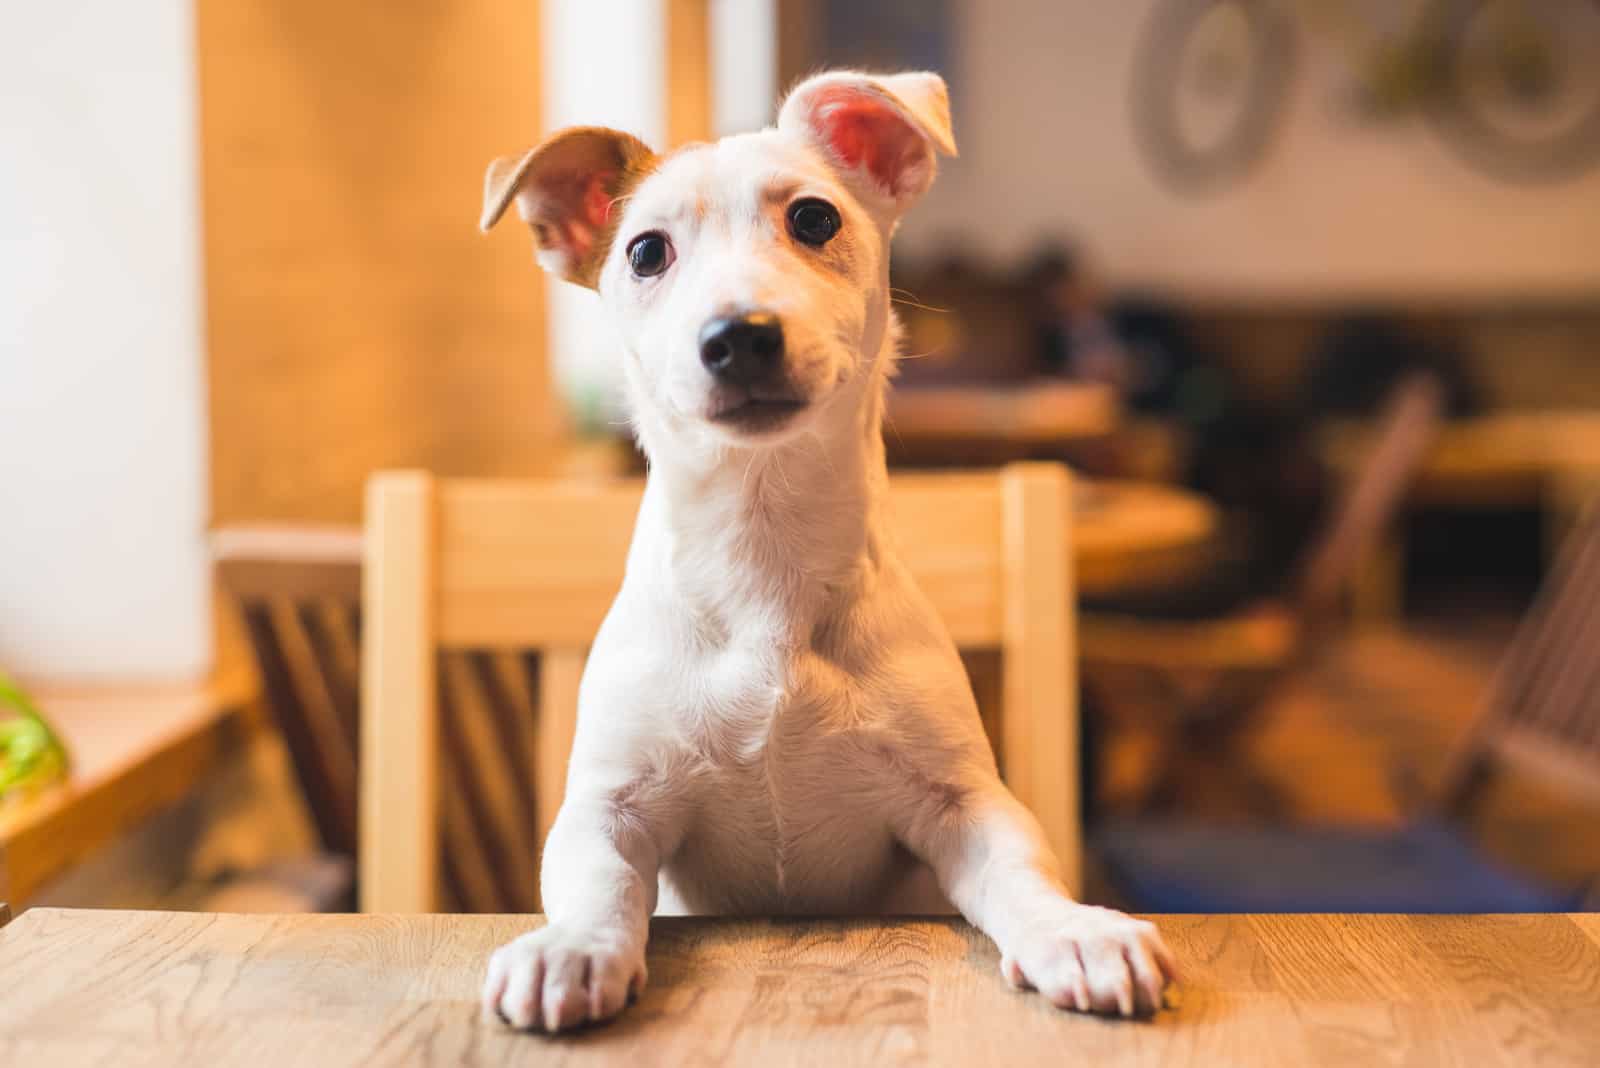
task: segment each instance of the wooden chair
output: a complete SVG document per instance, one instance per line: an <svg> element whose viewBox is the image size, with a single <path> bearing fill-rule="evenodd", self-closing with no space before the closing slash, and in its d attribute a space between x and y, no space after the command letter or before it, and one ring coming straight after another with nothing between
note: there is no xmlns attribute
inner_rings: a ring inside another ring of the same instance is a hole
<svg viewBox="0 0 1600 1068"><path fill-rule="evenodd" d="M358 721L361 535L357 528L277 525L238 525L215 531L211 545L218 581L236 602L255 659L268 707L284 739L323 849L353 859L357 845L356 762Z"/></svg>
<svg viewBox="0 0 1600 1068"><path fill-rule="evenodd" d="M354 861L359 849L358 812L362 533L357 527L231 526L214 534L213 549L220 581L237 602L256 659L267 703L282 733L324 851ZM537 909L537 882L513 857L534 847L536 796L533 762L521 756L531 749L534 728L533 699L540 667L536 659L471 651L440 656L438 706L447 725L440 762L451 801L442 813L442 906L453 912L529 912Z"/></svg>
<svg viewBox="0 0 1600 1068"><path fill-rule="evenodd" d="M1279 597L1220 618L1192 621L1088 615L1082 621L1083 672L1095 694L1108 698L1131 695L1161 727L1155 787L1144 806L1165 809L1175 800L1175 771L1187 754L1202 755L1211 766L1231 762L1242 784L1255 789L1257 807L1272 809L1276 799L1260 780L1236 762L1238 736L1252 726L1269 693L1315 644L1314 638L1335 618L1359 571L1392 520L1437 431L1442 411L1444 390L1433 376L1421 373L1402 382L1391 397L1371 452L1341 493L1319 535L1311 542L1289 588Z"/></svg>
<svg viewBox="0 0 1600 1068"><path fill-rule="evenodd" d="M1512 765L1600 802L1600 503L1591 504L1568 539L1537 602L1523 622L1491 685L1482 713L1452 757L1432 806L1436 812L1453 817L1465 816L1497 765Z"/></svg>
<svg viewBox="0 0 1600 1068"><path fill-rule="evenodd" d="M561 801L585 652L619 586L641 492L640 482L593 484L437 480L424 473L380 473L368 486L361 759L360 891L363 911L428 912L440 904L440 816L462 807L526 819L529 841L496 861L532 878L540 846ZM907 563L962 647L1001 649L1004 713L998 745L1003 771L1014 792L1037 814L1075 889L1081 848L1077 808L1076 713L1070 576L1066 566L1068 476L1055 465L1023 464L996 473L898 476L890 489L896 530ZM451 741L456 728L440 722L437 653L535 650L542 661L531 743L494 745L495 739ZM534 813L520 814L505 771L518 766L536 783ZM448 758L453 743L469 750L452 775Z"/></svg>
<svg viewBox="0 0 1600 1068"><path fill-rule="evenodd" d="M1100 828L1094 841L1111 883L1127 896L1129 907L1158 912L1505 912L1570 911L1600 905L1600 894L1551 890L1502 867L1482 855L1460 831L1493 771L1502 768L1526 771L1546 783L1580 794L1600 807L1600 601L1600 510L1597 506L1579 525L1504 657L1476 721L1452 757L1437 792L1408 825L1393 831L1328 827L1233 829L1127 824Z"/></svg>

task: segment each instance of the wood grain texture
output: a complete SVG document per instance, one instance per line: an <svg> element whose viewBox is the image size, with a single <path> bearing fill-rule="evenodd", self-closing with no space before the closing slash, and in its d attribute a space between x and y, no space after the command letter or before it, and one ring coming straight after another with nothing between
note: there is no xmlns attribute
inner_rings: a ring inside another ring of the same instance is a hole
<svg viewBox="0 0 1600 1068"><path fill-rule="evenodd" d="M1559 1066L1593 1065L1600 1046L1600 927L1592 917L1217 916L1156 918L1186 973L1169 1009L1145 1024L1068 1015L1002 984L992 943L960 922L656 920L652 930L649 984L639 1002L614 1024L557 1039L515 1034L478 1016L476 992L490 950L539 921L507 916L263 916L39 910L23 914L0 934L0 1062L60 1065L258 1065L703 1064L818 1065L1199 1065L1203 1064Z"/></svg>
<svg viewBox="0 0 1600 1068"><path fill-rule="evenodd" d="M436 907L439 825L438 807L439 725L435 702L436 669L434 629L435 495L432 479L417 472L397 472L376 476L369 487L368 516L363 568L363 645L359 777L359 890L363 911L429 911Z"/></svg>

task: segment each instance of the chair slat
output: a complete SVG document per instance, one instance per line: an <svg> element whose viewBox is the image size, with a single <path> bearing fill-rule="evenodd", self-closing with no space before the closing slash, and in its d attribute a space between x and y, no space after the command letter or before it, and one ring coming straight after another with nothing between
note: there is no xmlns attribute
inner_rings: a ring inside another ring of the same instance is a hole
<svg viewBox="0 0 1600 1068"><path fill-rule="evenodd" d="M518 817L534 840L529 862L536 868L538 858L537 827L536 762L528 757L534 752L532 742L537 723L536 712L530 695L520 692L516 685L515 660L500 652L480 652L471 655L470 662L483 698L487 725L491 730L504 762ZM508 674L504 666L509 658L514 669Z"/></svg>
<svg viewBox="0 0 1600 1068"><path fill-rule="evenodd" d="M314 728L312 712L302 701L283 650L271 607L262 600L253 598L241 602L241 612L267 699L288 750L323 847L336 853L353 854L355 847L357 803L354 785L354 760L341 768L332 765L329 752L319 744L320 732Z"/></svg>
<svg viewBox="0 0 1600 1068"><path fill-rule="evenodd" d="M301 622L312 642L340 719L340 728L352 752L355 748L355 736L359 715L359 648L348 627L346 605L323 597L300 604Z"/></svg>
<svg viewBox="0 0 1600 1068"><path fill-rule="evenodd" d="M508 909L517 901L516 910L529 910L537 897L538 842L531 807L510 754L497 730L497 714L490 706L493 698L483 690L475 662L477 654L448 652L441 654L441 714L464 767L472 769L467 787L479 824L477 832L488 844L487 851L495 857L497 881L506 891Z"/></svg>
<svg viewBox="0 0 1600 1068"><path fill-rule="evenodd" d="M349 713L348 705L341 709L327 670L328 665L318 656L314 641L305 627L299 606L284 598L275 598L269 610L273 628L284 654L285 662L319 761L341 800L354 796L355 753L349 747L343 723Z"/></svg>
<svg viewBox="0 0 1600 1068"><path fill-rule="evenodd" d="M1330 615L1355 578L1361 562L1367 558L1397 510L1425 454L1435 440L1443 408L1443 388L1435 375L1419 372L1397 386L1388 403L1371 452L1343 490L1322 536L1312 543L1300 568L1295 600L1303 623L1312 626Z"/></svg>
<svg viewBox="0 0 1600 1068"><path fill-rule="evenodd" d="M1564 676L1576 668L1568 648L1574 636L1582 630L1593 603L1580 595L1600 577L1600 545L1577 542L1571 552L1562 555L1519 632L1511 652L1514 668L1508 682L1506 718L1549 730L1557 730L1565 709L1554 700Z"/></svg>
<svg viewBox="0 0 1600 1068"><path fill-rule="evenodd" d="M450 647L583 646L592 640L619 587L642 491L640 481L622 481L603 487L553 483L532 488L512 482L468 480L443 484L439 504L440 543L437 613L439 642ZM958 641L963 647L995 647L1002 637L1000 502L998 485L991 475L899 476L891 483L890 512L895 536L905 562Z"/></svg>
<svg viewBox="0 0 1600 1068"><path fill-rule="evenodd" d="M454 875L463 910L478 913L493 913L503 911L503 905L512 895L497 883L493 863L487 852L478 819L468 799L470 769L463 767L454 745L447 742L441 755L439 833L436 838L440 848L439 865L448 865Z"/></svg>
<svg viewBox="0 0 1600 1068"><path fill-rule="evenodd" d="M1481 750L1600 796L1600 509L1594 509L1575 529L1516 637L1474 740Z"/></svg>

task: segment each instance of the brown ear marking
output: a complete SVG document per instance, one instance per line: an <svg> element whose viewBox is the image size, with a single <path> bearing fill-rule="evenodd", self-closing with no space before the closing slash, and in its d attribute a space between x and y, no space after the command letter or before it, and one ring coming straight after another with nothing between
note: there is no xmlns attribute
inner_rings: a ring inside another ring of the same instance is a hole
<svg viewBox="0 0 1600 1068"><path fill-rule="evenodd" d="M504 157L491 163L486 174L480 229L490 230L513 201L534 235L537 259L545 268L570 281L593 288L615 232L618 214L612 206L656 167L656 155L642 142L625 132L599 127L578 127L561 130L540 145L518 157Z"/></svg>

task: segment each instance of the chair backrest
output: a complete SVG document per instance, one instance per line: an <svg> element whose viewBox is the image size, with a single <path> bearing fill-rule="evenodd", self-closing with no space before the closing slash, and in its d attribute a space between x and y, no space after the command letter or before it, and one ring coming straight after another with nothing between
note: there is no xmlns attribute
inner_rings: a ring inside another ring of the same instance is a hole
<svg viewBox="0 0 1600 1068"><path fill-rule="evenodd" d="M519 762L536 784L535 843L505 860L531 871L562 796L585 652L621 581L643 483L633 481L593 484L432 479L424 473L380 473L368 483L362 715L360 891L363 911L429 911L439 903L439 804L489 809L494 799L470 793L486 762ZM1071 601L1068 476L1057 464L1019 464L997 472L895 476L890 501L898 543L908 565L962 647L1001 650L1003 721L998 755L1009 784L1040 819L1074 887L1079 871L1075 654ZM537 651L539 663L535 742L514 752L485 738L462 757L454 788L440 789L442 731L437 712L437 651Z"/></svg>
<svg viewBox="0 0 1600 1068"><path fill-rule="evenodd" d="M1518 631L1491 684L1484 709L1446 771L1438 801L1441 808L1459 811L1468 801L1492 757L1526 769L1543 779L1600 802L1600 507L1593 505L1569 536L1556 563Z"/></svg>
<svg viewBox="0 0 1600 1068"><path fill-rule="evenodd" d="M1436 439L1444 404L1444 389L1432 373L1422 372L1405 377L1392 391L1364 459L1340 491L1339 497L1302 561L1293 593L1294 605L1303 623L1313 627L1335 612L1361 566L1392 521L1424 458Z"/></svg>
<svg viewBox="0 0 1600 1068"><path fill-rule="evenodd" d="M322 844L325 850L353 857L356 850L361 533L354 527L252 525L221 528L212 535L213 556L221 586L235 599L254 655L269 709L282 734Z"/></svg>

